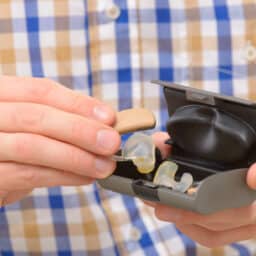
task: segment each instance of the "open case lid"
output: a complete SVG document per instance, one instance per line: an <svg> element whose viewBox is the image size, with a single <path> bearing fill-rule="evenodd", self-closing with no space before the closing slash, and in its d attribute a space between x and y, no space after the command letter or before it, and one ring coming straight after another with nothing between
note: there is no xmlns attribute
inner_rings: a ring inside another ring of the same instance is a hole
<svg viewBox="0 0 256 256"><path fill-rule="evenodd" d="M168 142L172 145L172 158L211 168L218 170L226 170L238 168L246 168L256 161L256 104L253 102L229 96L223 96L219 94L205 91L198 89L161 81L153 81L153 83L163 86L170 119L167 123L167 130L172 139Z"/></svg>

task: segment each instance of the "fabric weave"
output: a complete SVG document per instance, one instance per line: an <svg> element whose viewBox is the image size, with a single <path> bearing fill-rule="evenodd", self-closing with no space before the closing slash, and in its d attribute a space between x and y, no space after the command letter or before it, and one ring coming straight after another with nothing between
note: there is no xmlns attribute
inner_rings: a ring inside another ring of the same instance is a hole
<svg viewBox="0 0 256 256"><path fill-rule="evenodd" d="M112 0L2 0L0 4L0 72L6 75L44 77L53 79L72 89L80 91L109 103L117 110L133 107L145 107L153 111L157 119L156 130L164 130L168 116L161 88L149 82L153 79L159 79L243 98L256 99L256 61L247 61L246 56L246 46L248 42L256 47L256 6L254 0L190 0L116 0L115 4L121 9L121 14L115 21L106 15L106 9ZM102 189L96 184L79 187L60 187L48 189L37 189L29 196L17 203L2 208L0 212L0 251L2 256L53 255L68 256L97 255L170 255L181 256L208 255L215 256L256 255L256 240L246 241L229 245L222 248L208 249L199 245L178 231L173 224L160 221L155 218L153 211L139 200ZM138 241L132 237L134 227L141 235Z"/></svg>

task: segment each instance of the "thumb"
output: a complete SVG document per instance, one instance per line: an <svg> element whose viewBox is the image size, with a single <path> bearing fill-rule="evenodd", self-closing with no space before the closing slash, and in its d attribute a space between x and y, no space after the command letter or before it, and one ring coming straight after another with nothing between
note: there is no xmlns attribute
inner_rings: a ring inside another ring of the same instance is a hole
<svg viewBox="0 0 256 256"><path fill-rule="evenodd" d="M254 163L249 169L247 175L246 180L249 187L253 189L256 189L256 163Z"/></svg>

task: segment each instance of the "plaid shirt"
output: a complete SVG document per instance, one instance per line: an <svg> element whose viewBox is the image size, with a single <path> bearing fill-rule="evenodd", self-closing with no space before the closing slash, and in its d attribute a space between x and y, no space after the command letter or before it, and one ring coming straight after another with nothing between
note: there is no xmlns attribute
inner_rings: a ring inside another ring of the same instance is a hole
<svg viewBox="0 0 256 256"><path fill-rule="evenodd" d="M116 0L115 4L110 0L0 0L0 70L4 75L23 76L49 77L73 89L79 90L110 103L116 110L139 106L147 107L154 112L158 121L157 130L165 129L167 114L161 88L150 84L150 79L162 79L239 97L256 99L255 77L256 71L253 47L256 43L256 7L252 0L190 0ZM48 189L35 189L33 193L19 202L2 208L0 212L0 251L2 256L53 255L107 255L181 255L215 255L256 255L256 244L253 240L236 243L222 248L208 249L199 245L177 230L173 224L160 221L155 218L153 211L137 199L104 190L94 183L93 185L81 187L59 187Z"/></svg>

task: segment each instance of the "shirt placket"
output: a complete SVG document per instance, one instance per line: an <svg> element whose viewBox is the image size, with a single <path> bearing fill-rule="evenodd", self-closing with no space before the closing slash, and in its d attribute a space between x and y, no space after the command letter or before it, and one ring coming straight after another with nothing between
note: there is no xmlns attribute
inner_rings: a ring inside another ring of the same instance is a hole
<svg viewBox="0 0 256 256"><path fill-rule="evenodd" d="M93 96L107 102L116 109L122 109L141 106L141 94L140 71L140 67L138 39L138 32L136 10L136 1L118 1L106 0L99 3L97 0L97 10L92 13L90 20L93 24L89 27L90 35L89 33L91 45L90 48L93 88Z"/></svg>
<svg viewBox="0 0 256 256"><path fill-rule="evenodd" d="M93 74L93 95L106 101L117 109L142 106L142 96L141 53L139 38L138 9L138 1L116 1L106 0L99 11L101 17L98 17L98 21L101 20L96 37L90 38L92 42L96 42L99 55L93 54L93 58L91 58ZM139 249L143 255L141 248L140 242L142 235L147 232L137 224L140 220L137 206L128 208L127 202L122 195L116 194L99 188L99 192L101 199L101 203L112 230L113 238L121 255L130 255ZM135 199L129 198L133 205ZM131 222L131 215L135 218ZM94 48L92 52L97 52ZM131 75L129 78L127 74ZM122 100L127 101L123 103Z"/></svg>

